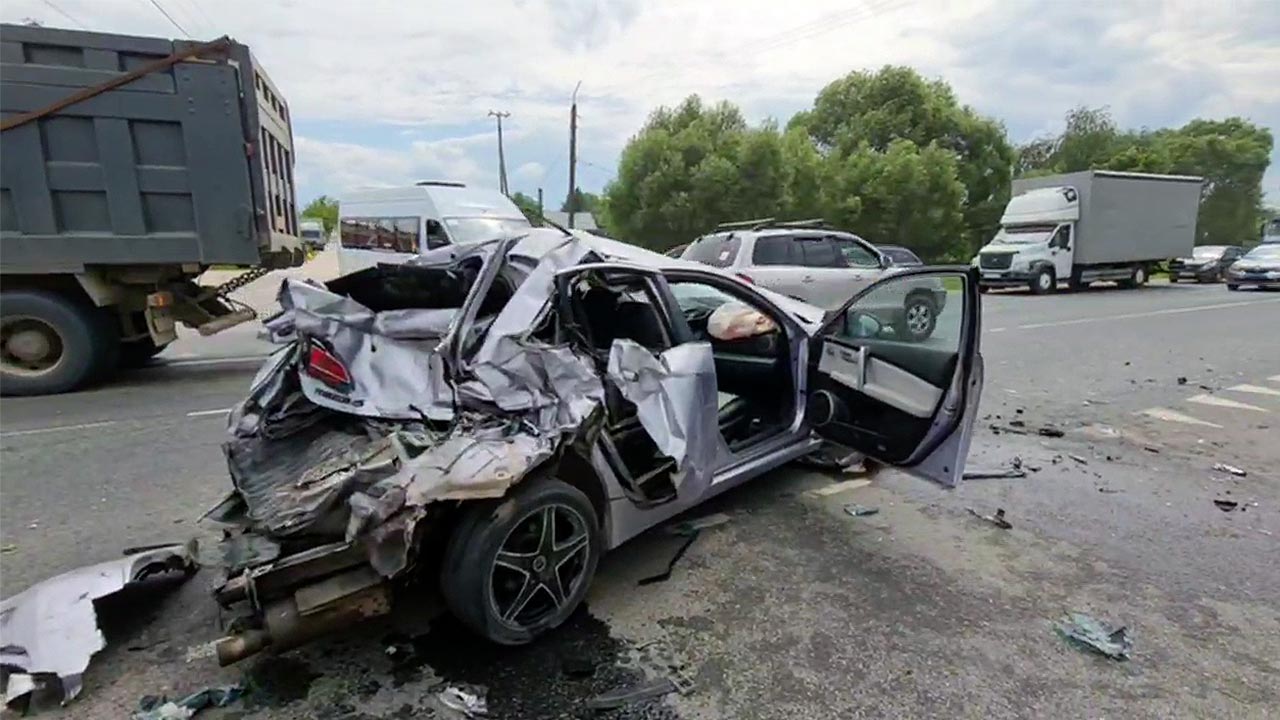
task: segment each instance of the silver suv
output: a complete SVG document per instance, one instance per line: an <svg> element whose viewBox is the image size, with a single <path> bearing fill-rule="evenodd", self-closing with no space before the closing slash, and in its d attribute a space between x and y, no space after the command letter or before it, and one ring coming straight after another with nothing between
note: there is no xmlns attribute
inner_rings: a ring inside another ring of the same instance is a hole
<svg viewBox="0 0 1280 720"><path fill-rule="evenodd" d="M700 237L684 249L680 258L699 262L731 272L743 280L828 310L838 308L860 290L886 275L902 271L903 267L871 243L851 233L828 228L819 220L779 223L768 219L722 224L712 233ZM901 283L901 297L890 298L892 305L877 309L877 314L894 334L916 342L930 338L945 306L946 289L934 279L923 279L917 282Z"/></svg>

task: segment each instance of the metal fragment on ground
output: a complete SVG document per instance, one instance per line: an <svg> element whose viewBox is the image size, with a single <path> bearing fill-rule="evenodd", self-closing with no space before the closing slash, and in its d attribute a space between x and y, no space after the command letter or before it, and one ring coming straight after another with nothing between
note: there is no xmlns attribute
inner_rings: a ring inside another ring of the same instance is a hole
<svg viewBox="0 0 1280 720"><path fill-rule="evenodd" d="M82 688L82 676L92 656L105 646L105 639L97 624L94 601L156 574L176 571L187 575L193 568L192 559L185 547L176 545L130 555L126 557L72 570L44 581L0 602L0 636L4 639L0 652L0 665L16 668L30 675L51 674L60 679L65 701L75 698ZM12 693L6 686L6 697Z"/></svg>
<svg viewBox="0 0 1280 720"><path fill-rule="evenodd" d="M963 474L963 480L985 479L1025 478L1028 474L1024 469L1012 468L966 468Z"/></svg>
<svg viewBox="0 0 1280 720"><path fill-rule="evenodd" d="M449 686L436 695L442 706L467 718L483 717L488 715L487 699L479 691L470 691L454 686Z"/></svg>
<svg viewBox="0 0 1280 720"><path fill-rule="evenodd" d="M879 508L866 506L858 504L850 504L843 507L844 511L851 516L860 517L875 515L879 513Z"/></svg>
<svg viewBox="0 0 1280 720"><path fill-rule="evenodd" d="M1057 632L1078 646L1098 653L1115 660L1127 660L1132 649L1132 642L1126 627L1116 628L1109 623L1095 618L1084 613L1073 612L1064 616L1055 626Z"/></svg>
<svg viewBox="0 0 1280 720"><path fill-rule="evenodd" d="M636 703L662 697L678 690L677 686L668 678L659 678L631 688L607 692L590 699L587 703L588 708L598 712L608 710L618 709Z"/></svg>
<svg viewBox="0 0 1280 720"><path fill-rule="evenodd" d="M164 697L148 696L142 699L139 704L139 710L131 715L131 720L165 720L190 718L207 708L225 707L239 700L245 691L241 685L229 685L208 688L189 695L177 701L168 701Z"/></svg>
<svg viewBox="0 0 1280 720"><path fill-rule="evenodd" d="M1012 529L1012 525L1005 517L1005 512L1003 508L998 508L994 515L985 515L972 508L966 508L968 512L976 517L997 527L1005 530Z"/></svg>
<svg viewBox="0 0 1280 720"><path fill-rule="evenodd" d="M1249 474L1244 469L1223 463L1216 463L1213 467L1214 471L1223 472L1240 477L1245 477Z"/></svg>

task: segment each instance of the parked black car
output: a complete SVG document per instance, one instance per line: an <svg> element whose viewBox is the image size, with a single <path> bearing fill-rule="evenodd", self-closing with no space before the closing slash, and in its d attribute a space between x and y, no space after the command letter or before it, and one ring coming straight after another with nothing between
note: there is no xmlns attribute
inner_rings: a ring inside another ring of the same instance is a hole
<svg viewBox="0 0 1280 720"><path fill-rule="evenodd" d="M890 260L893 266L902 267L917 267L925 265L920 258L913 252L905 247L892 245L878 245L877 248L882 254Z"/></svg>
<svg viewBox="0 0 1280 720"><path fill-rule="evenodd" d="M1170 282L1174 283L1184 279L1193 279L1199 282L1218 282L1222 280L1228 268L1244 254L1244 249L1239 246L1212 245L1195 247L1191 258L1176 258L1170 261L1169 266Z"/></svg>

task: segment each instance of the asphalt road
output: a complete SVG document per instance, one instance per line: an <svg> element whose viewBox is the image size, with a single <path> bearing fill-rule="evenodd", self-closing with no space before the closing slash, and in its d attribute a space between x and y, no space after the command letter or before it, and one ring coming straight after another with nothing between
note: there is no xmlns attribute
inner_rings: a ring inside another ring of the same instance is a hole
<svg viewBox="0 0 1280 720"><path fill-rule="evenodd" d="M870 486L832 491L832 476L803 468L782 469L716 501L705 511L729 513L733 521L701 535L666 582L637 588L635 580L663 567L674 549L668 536L650 532L606 558L584 611L552 637L523 649L492 649L418 609L284 656L219 670L200 649L220 632L201 577L162 599L130 597L102 607L110 647L94 660L76 716L118 717L145 693L184 694L214 682L247 679L254 687L248 717L445 717L432 698L443 680L484 686L493 717L577 717L592 694L679 669L694 689L616 716L743 718L912 717L1267 717L1280 701L1280 447L1280 293L1228 292L1223 286L1154 285L1136 292L1110 289L1042 297L1001 291L983 296L986 385L970 466L1002 465L1018 457L1032 471L1026 479L974 480L948 492L894 471L877 472ZM209 342L186 341L165 352L163 364L130 374L112 385L58 397L5 399L0 408L0 593L6 597L52 574L119 555L120 548L178 540L209 531L195 521L230 488L220 450L224 413L243 393L265 346L244 331ZM1128 626L1136 642L1132 660L1122 664L1080 651L1053 634L1052 621L1074 609ZM1003 507L1015 527L1004 532L968 514L968 506L987 514ZM565 658L589 659L596 669L589 678L568 678L559 668ZM879 515L853 518L842 511L850 501L879 508ZM1248 470L1243 479L1211 470L1220 461ZM1219 511L1213 499L1237 500L1237 511ZM1064 437L1039 437L1042 425L1063 430Z"/></svg>

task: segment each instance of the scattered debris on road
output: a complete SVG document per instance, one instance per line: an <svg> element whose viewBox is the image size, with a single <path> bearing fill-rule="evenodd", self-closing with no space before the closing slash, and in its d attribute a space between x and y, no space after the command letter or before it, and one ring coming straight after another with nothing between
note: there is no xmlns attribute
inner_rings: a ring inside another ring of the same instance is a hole
<svg viewBox="0 0 1280 720"><path fill-rule="evenodd" d="M1068 454L1067 458L1068 457L1074 461L1080 464L1088 464L1088 460L1082 456L1074 454Z"/></svg>
<svg viewBox="0 0 1280 720"><path fill-rule="evenodd" d="M823 497L867 486L871 484L871 480L861 479L856 479L835 483L811 490L807 494L814 496Z"/></svg>
<svg viewBox="0 0 1280 720"><path fill-rule="evenodd" d="M1153 446L1147 445L1142 448L1147 452L1155 454L1160 454L1161 450L1158 448Z"/></svg>
<svg viewBox="0 0 1280 720"><path fill-rule="evenodd" d="M1044 437L1059 438L1065 436L1065 431L1054 426L1047 425L1041 427L1037 430L1037 434Z"/></svg>
<svg viewBox="0 0 1280 720"><path fill-rule="evenodd" d="M18 548L16 544L6 544L0 547L0 553L7 554L11 553L16 552Z"/></svg>
<svg viewBox="0 0 1280 720"><path fill-rule="evenodd" d="M879 508L866 506L858 504L850 504L844 506L844 511L851 516L856 517L862 517L874 515L879 513Z"/></svg>
<svg viewBox="0 0 1280 720"><path fill-rule="evenodd" d="M144 696L139 703L139 710L131 715L131 720L184 720L192 717L207 708L228 706L240 699L245 689L239 685L224 686L207 688L176 701L170 701L163 696Z"/></svg>
<svg viewBox="0 0 1280 720"><path fill-rule="evenodd" d="M659 698L677 691L677 686L668 678L658 678L631 688L606 692L588 700L587 705L589 709L598 712L617 709L636 703L652 699Z"/></svg>
<svg viewBox="0 0 1280 720"><path fill-rule="evenodd" d="M1105 494L1117 494L1123 492L1120 490L1114 489L1107 487L1097 487L1098 492Z"/></svg>
<svg viewBox="0 0 1280 720"><path fill-rule="evenodd" d="M1246 477L1248 473L1245 470L1238 467L1223 463L1217 463L1213 466L1213 470L1226 473L1240 477Z"/></svg>
<svg viewBox="0 0 1280 720"><path fill-rule="evenodd" d="M984 468L966 469L963 474L963 479L968 480L985 479L1026 478L1027 472L1020 467L1011 467L1009 468Z"/></svg>
<svg viewBox="0 0 1280 720"><path fill-rule="evenodd" d="M1115 660L1127 660L1132 649L1132 642L1126 627L1115 628L1110 624L1083 613L1074 612L1066 615L1055 625L1056 629L1062 636L1083 648L1089 649Z"/></svg>
<svg viewBox="0 0 1280 720"><path fill-rule="evenodd" d="M1188 381L1188 378L1184 376L1180 376L1176 378L1177 385L1186 385Z"/></svg>
<svg viewBox="0 0 1280 720"><path fill-rule="evenodd" d="M638 586L644 586L660 582L664 582L670 578L675 566L696 540L701 531L693 531L686 536L687 540L678 547L664 571L655 575L640 579L637 583Z"/></svg>
<svg viewBox="0 0 1280 720"><path fill-rule="evenodd" d="M194 569L194 562L185 547L175 545L134 554L122 558L72 570L39 583L0 603L0 634L4 639L0 654L0 665L31 675L51 674L59 678L64 701L74 699L82 689L82 677L92 656L105 646L105 639L98 626L94 601L156 575L179 572L185 579ZM23 692L15 692L10 686L22 673L10 672L5 690L6 698L11 702L34 689L34 684Z"/></svg>
<svg viewBox="0 0 1280 720"><path fill-rule="evenodd" d="M567 677L574 678L585 678L594 675L596 667L596 661L590 657L582 656L568 656L561 659L561 667L563 672Z"/></svg>
<svg viewBox="0 0 1280 720"><path fill-rule="evenodd" d="M1219 509L1225 512L1230 512L1237 509L1239 505L1237 501L1221 499L1216 499L1212 501Z"/></svg>
<svg viewBox="0 0 1280 720"><path fill-rule="evenodd" d="M483 717L488 715L487 701L482 690L466 690L457 686L448 686L436 696L442 706L450 710L460 713L467 718Z"/></svg>
<svg viewBox="0 0 1280 720"><path fill-rule="evenodd" d="M972 508L966 508L969 513L1001 529L1008 530L1013 528L1012 524L1005 518L1005 512L1003 508L998 508L994 515L985 515Z"/></svg>

